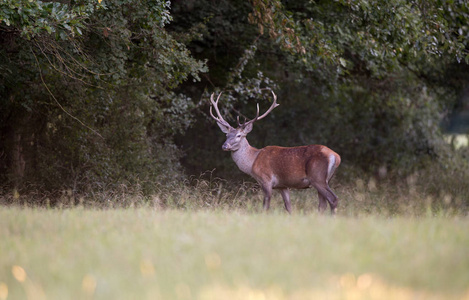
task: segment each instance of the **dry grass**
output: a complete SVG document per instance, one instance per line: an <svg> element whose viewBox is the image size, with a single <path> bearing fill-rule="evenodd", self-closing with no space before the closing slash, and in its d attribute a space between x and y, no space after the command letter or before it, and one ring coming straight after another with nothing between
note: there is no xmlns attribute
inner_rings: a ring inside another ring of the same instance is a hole
<svg viewBox="0 0 469 300"><path fill-rule="evenodd" d="M383 180L377 180L376 177L367 175L347 166L342 166L337 178L332 179L331 187L339 197L339 215L357 217L370 215L383 217L398 216L420 216L451 215L467 216L469 212L469 174L462 163L459 169L439 163L434 163L412 174L405 176L395 174L389 175ZM53 193L46 193L38 189L26 193L0 189L0 205L9 205L31 207L73 208L78 207L103 209L141 207L163 209L176 209L193 211L200 210L214 210L250 212L261 212L263 195L258 185L251 181L234 183L218 178L214 178L212 172L206 172L200 176L167 185L157 186L156 191L150 195L144 192L139 184L122 184L111 189L106 187L83 194L75 194L71 189ZM318 203L316 189L292 190L291 195L294 214L311 214L316 212ZM279 193L274 192L271 207L275 211L283 211L283 204Z"/></svg>

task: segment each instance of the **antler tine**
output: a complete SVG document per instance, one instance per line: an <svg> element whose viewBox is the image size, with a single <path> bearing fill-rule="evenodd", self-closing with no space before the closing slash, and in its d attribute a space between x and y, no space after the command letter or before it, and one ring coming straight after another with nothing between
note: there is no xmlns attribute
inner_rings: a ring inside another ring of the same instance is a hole
<svg viewBox="0 0 469 300"><path fill-rule="evenodd" d="M219 123L223 125L231 128L231 126L228 122L224 120L218 108L218 102L223 92L221 92L218 96L215 102L214 99L214 94L213 92L210 98L211 103L210 110L210 114L212 117L214 119ZM216 114L217 112L218 117L215 117L213 114L212 109L212 105L215 109Z"/></svg>
<svg viewBox="0 0 469 300"><path fill-rule="evenodd" d="M241 123L239 119L240 117L241 116L237 116L237 122L239 127L240 127L246 124L247 120L247 119L244 115L244 123Z"/></svg>
<svg viewBox="0 0 469 300"><path fill-rule="evenodd" d="M277 97L275 93L272 91L271 91L273 95L273 97L274 99L272 104L270 108L261 116L256 119L259 120L260 120L267 116L272 110L278 106L280 105L275 101L277 101Z"/></svg>
<svg viewBox="0 0 469 300"><path fill-rule="evenodd" d="M217 121L218 123L220 120L218 118L213 115L212 110L212 104L210 107L210 113L211 117Z"/></svg>
<svg viewBox="0 0 469 300"><path fill-rule="evenodd" d="M256 118L255 116L254 120L258 120L260 110L259 107L259 103L255 103L257 104L257 109Z"/></svg>
<svg viewBox="0 0 469 300"><path fill-rule="evenodd" d="M217 104L223 92L220 92L220 93L217 98L216 102ZM212 95L213 95L213 94L212 93Z"/></svg>
<svg viewBox="0 0 469 300"><path fill-rule="evenodd" d="M257 113L255 118L253 119L248 121L246 117L244 115L244 123L242 123L239 121L239 117L240 117L238 114L237 118L237 122L239 127L244 126L257 120L257 118L259 115L259 105L257 102Z"/></svg>
<svg viewBox="0 0 469 300"><path fill-rule="evenodd" d="M275 107L279 106L280 105L276 103L277 97L273 91L271 91L273 95L274 99L274 100L270 108L261 116L259 116L259 103L257 103L257 110L256 117L253 119L249 121L244 123L243 126L248 125L246 124L252 123L256 121L260 120L269 114Z"/></svg>

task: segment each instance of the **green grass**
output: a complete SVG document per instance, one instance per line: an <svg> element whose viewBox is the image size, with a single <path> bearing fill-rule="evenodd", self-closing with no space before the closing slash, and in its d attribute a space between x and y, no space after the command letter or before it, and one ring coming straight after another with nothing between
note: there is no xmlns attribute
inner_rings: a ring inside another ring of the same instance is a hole
<svg viewBox="0 0 469 300"><path fill-rule="evenodd" d="M360 217L353 217L351 212L336 217L320 216L314 212L298 213L288 216L279 209L266 214L242 209L164 209L147 206L134 209L87 209L80 207L69 209L41 209L2 206L0 212L0 299L340 299L460 299L469 297L469 219L464 216L410 216L390 217L371 213Z"/></svg>

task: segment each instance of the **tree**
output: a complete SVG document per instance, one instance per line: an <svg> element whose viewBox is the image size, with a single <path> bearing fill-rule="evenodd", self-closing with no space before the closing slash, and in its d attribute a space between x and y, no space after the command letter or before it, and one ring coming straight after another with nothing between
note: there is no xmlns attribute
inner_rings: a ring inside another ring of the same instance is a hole
<svg viewBox="0 0 469 300"><path fill-rule="evenodd" d="M211 49L204 58L217 61L217 65L230 66L232 71L224 74L240 74L236 79L240 85L260 71L270 82L278 85L280 108L274 112L269 120L263 120L251 134L254 145L261 147L267 144L293 145L316 143L327 144L342 155L346 164L371 172L383 167L402 173L412 172L428 162L448 157L448 148L443 141L439 125L443 113L456 102L458 93L467 82L468 45L469 29L465 24L469 18L468 4L464 1L441 2L437 1L304 1L252 0L250 8L238 1L222 2L211 10L211 19L207 23L207 33L202 40L190 45L191 49ZM244 113L254 109L254 95L239 88L234 88L231 80L219 80L234 77L230 75L222 76L211 67L207 85L226 90L229 94L224 103L230 111L237 98L236 109ZM210 2L197 1L197 8L180 4L179 10L203 11L209 16ZM188 139L198 158L210 149L195 140ZM192 161L190 155L186 160L197 171L209 165L199 159ZM219 35L220 40L215 41L212 32L225 28L222 24L230 24L224 35ZM243 51L255 50L239 69ZM238 54L225 57L219 55L227 49ZM203 134L195 128L188 136L199 136ZM221 160L216 166L223 171L224 166ZM457 74L451 72L456 64L459 70ZM234 14L240 17L233 21ZM205 131L207 126L198 126ZM206 122L204 117L198 122ZM267 87L263 82L260 87Z"/></svg>
<svg viewBox="0 0 469 300"><path fill-rule="evenodd" d="M469 9L466 1L375 0L301 1L261 0L241 1L175 1L157 0L49 1L4 0L0 5L0 140L0 180L19 187L42 187L50 190L67 189L82 191L116 187L127 182L151 192L157 182L170 182L183 176L183 168L193 175L216 167L223 178L236 176L229 158L218 149L223 137L207 115L209 94L225 90L221 106L228 119L234 121L239 111L248 117L255 115L255 101L265 108L271 100L268 89L275 89L281 106L256 126L250 136L253 145L260 147L270 144L289 146L318 143L327 145L342 155L343 166L373 172L381 166L400 174L412 172L430 161L443 161L451 152L442 139L439 124L442 117L456 102L457 95L467 83L468 66Z"/></svg>
<svg viewBox="0 0 469 300"><path fill-rule="evenodd" d="M170 2L162 0L94 1L68 1L52 2L7 0L0 5L0 40L2 44L0 67L1 119L0 135L4 143L0 146L2 179L23 187L31 184L50 189L68 188L76 191L117 185L128 182L137 183L151 189L155 181L169 180L179 173L179 152L172 141L174 134L184 130L191 122L189 111L195 104L190 98L174 92L174 88L190 77L195 81L199 80L199 73L205 71L204 61L193 59L185 46L164 29L170 21Z"/></svg>

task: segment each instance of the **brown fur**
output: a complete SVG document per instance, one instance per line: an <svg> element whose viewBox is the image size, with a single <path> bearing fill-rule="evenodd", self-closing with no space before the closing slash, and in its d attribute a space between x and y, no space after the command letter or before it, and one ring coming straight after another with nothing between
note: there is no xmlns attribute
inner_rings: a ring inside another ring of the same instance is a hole
<svg viewBox="0 0 469 300"><path fill-rule="evenodd" d="M310 145L289 148L276 146L270 146L260 149L252 168L252 175L261 185L266 196L264 200L264 206L268 209L272 189L278 189L282 190L291 188L298 189L303 189L311 187L317 188L320 200L319 210L323 212L329 202L331 210L334 214L338 201L337 197L330 189L328 183L335 170L340 164L341 160L339 155L325 146L319 145ZM331 169L331 174L328 174L330 156L334 156L335 161ZM290 201L284 197L285 202ZM285 192L281 192L283 197Z"/></svg>

